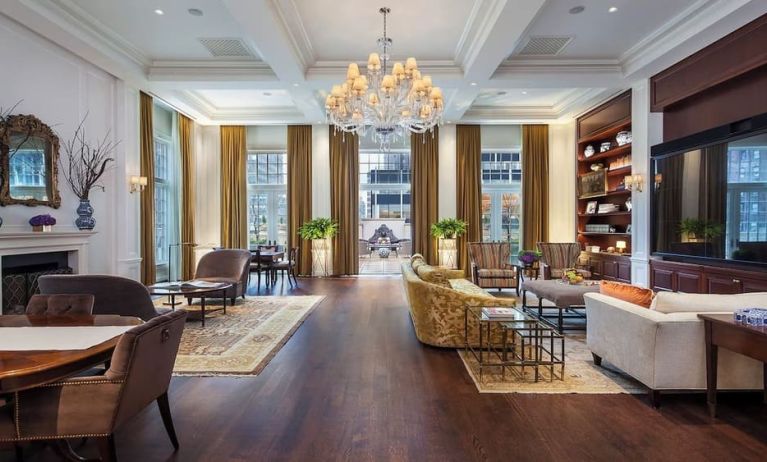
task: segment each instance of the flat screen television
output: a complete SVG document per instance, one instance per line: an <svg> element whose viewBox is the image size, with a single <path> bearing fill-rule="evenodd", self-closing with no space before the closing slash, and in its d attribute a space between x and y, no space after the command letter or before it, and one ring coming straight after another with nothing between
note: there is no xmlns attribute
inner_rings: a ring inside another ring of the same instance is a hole
<svg viewBox="0 0 767 462"><path fill-rule="evenodd" d="M651 251L654 255L736 263L767 267L767 114L759 116L658 145L652 147Z"/></svg>

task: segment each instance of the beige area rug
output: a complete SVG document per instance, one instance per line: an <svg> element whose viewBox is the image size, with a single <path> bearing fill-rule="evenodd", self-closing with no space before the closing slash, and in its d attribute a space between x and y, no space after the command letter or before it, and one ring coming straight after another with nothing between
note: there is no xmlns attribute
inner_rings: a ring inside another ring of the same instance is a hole
<svg viewBox="0 0 767 462"><path fill-rule="evenodd" d="M548 367L540 367L541 376L538 382L534 381L534 370L527 366L523 376L519 367L513 368L518 374L511 373L507 367L505 377L502 376L500 367L483 368L481 382L478 363L472 354L463 350L456 350L480 393L500 393L559 394L569 393L592 394L640 394L648 392L645 387L628 376L613 368L603 360L602 367L595 366L590 351L585 344L585 335L565 335L565 357L564 380L555 379L551 381ZM554 372L558 378L562 369L555 366Z"/></svg>
<svg viewBox="0 0 767 462"><path fill-rule="evenodd" d="M182 338L174 370L174 375L203 376L236 375L256 375L261 372L271 359L289 339L315 307L323 300L325 296L251 296L244 300L239 298L234 306L228 306L225 316L221 311L207 314L205 328L196 318L199 312L199 300L192 306L181 305L188 310L192 319L187 321ZM221 306L216 299L207 302L206 308L217 308ZM164 299L155 301L160 305Z"/></svg>

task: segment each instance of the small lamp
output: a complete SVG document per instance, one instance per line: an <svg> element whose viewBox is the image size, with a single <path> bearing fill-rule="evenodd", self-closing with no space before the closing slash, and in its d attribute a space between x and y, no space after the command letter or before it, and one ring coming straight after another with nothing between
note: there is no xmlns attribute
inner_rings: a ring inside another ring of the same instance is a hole
<svg viewBox="0 0 767 462"><path fill-rule="evenodd" d="M148 179L144 176L130 176L130 193L138 192L142 192L148 184Z"/></svg>
<svg viewBox="0 0 767 462"><path fill-rule="evenodd" d="M616 242L616 247L619 253L623 253L627 246L627 245L626 241L624 241L620 240Z"/></svg>

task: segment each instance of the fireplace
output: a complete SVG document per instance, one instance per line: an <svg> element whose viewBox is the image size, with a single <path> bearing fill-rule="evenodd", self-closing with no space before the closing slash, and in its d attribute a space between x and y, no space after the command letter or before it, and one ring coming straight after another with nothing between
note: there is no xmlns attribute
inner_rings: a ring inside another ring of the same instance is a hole
<svg viewBox="0 0 767 462"><path fill-rule="evenodd" d="M27 303L31 296L39 292L38 280L40 276L51 274L72 274L73 270L68 264L68 253L63 251L20 255L10 255L2 258L1 270L2 278L2 314L20 314L24 312Z"/></svg>

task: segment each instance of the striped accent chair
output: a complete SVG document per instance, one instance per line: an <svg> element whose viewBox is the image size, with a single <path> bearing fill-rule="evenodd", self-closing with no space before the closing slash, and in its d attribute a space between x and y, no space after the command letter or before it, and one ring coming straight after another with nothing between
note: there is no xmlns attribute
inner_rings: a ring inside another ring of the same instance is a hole
<svg viewBox="0 0 767 462"><path fill-rule="evenodd" d="M541 260L541 264L543 279L557 279L562 277L565 270L570 269L574 269L585 278L591 278L591 273L587 267L579 263L579 259L581 252L581 248L580 244L576 242L570 243L557 243L537 242L538 248L542 254Z"/></svg>
<svg viewBox="0 0 767 462"><path fill-rule="evenodd" d="M515 288L518 295L519 293L519 276L516 270L510 263L510 244L507 242L485 243L474 242L469 244L469 252L471 263L472 281L481 288L495 288L499 290L506 288Z"/></svg>

